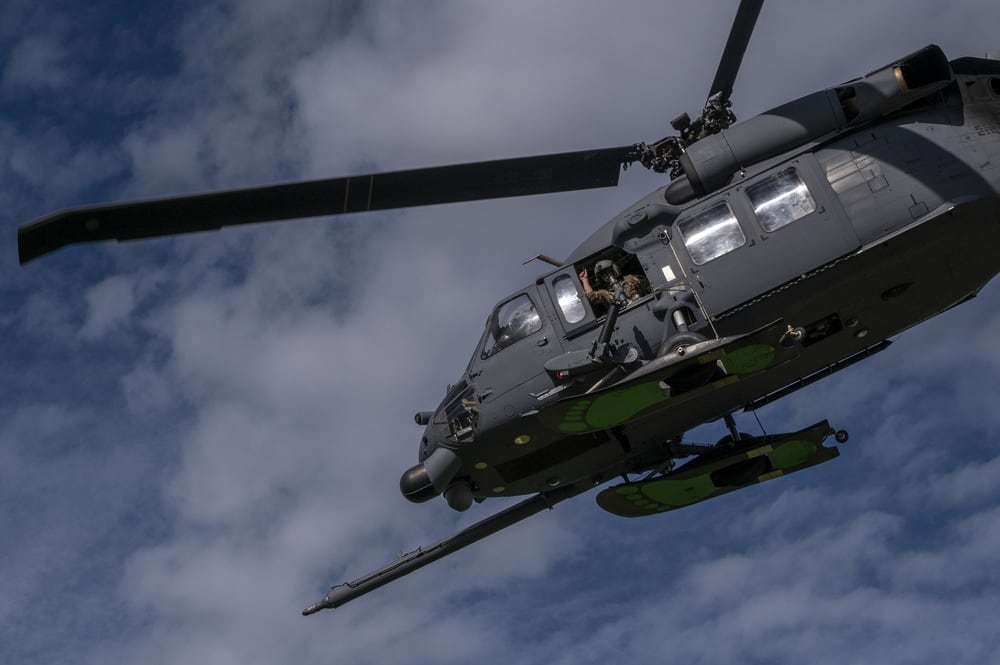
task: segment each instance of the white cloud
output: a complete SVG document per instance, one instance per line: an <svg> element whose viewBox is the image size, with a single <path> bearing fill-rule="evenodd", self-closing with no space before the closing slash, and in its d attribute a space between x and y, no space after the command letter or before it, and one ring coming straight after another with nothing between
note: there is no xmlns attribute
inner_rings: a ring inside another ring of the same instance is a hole
<svg viewBox="0 0 1000 665"><path fill-rule="evenodd" d="M930 507L954 508L994 499L1000 490L1000 457L995 457L989 461L966 464L952 471L947 472L933 478L930 483L921 486L918 490Z"/></svg>
<svg viewBox="0 0 1000 665"><path fill-rule="evenodd" d="M57 34L28 37L12 48L0 75L0 89L25 88L51 93L68 85L71 76L69 52L61 45Z"/></svg>
<svg viewBox="0 0 1000 665"><path fill-rule="evenodd" d="M116 326L121 324L132 312L135 306L135 298L133 282L131 278L123 276L115 276L107 279L90 289L86 295L89 308L87 318L80 332L81 336L85 339L92 340L103 336Z"/></svg>
<svg viewBox="0 0 1000 665"><path fill-rule="evenodd" d="M202 234L171 242L66 250L34 274L58 273L24 288L8 366L15 386L55 386L30 407L10 391L0 497L17 554L2 559L9 578L23 580L0 606L0 631L20 662L56 662L68 651L80 662L452 662L673 660L695 662L919 662L989 660L997 645L992 617L999 587L987 568L997 546L993 455L977 446L974 464L948 436L961 415L976 432L995 432L990 400L995 394L996 291L910 334L886 353L775 407L780 420L802 425L826 415L857 431L837 462L656 520L617 522L580 498L333 612L303 619L296 614L333 584L390 562L394 552L428 544L493 511L490 502L458 517L439 502L413 507L398 495L399 472L416 461L418 433L409 416L436 403L464 366L492 303L538 274L517 264L539 251L562 255L652 182L630 170L621 189ZM95 74L137 113L108 135L70 138L66 126L19 141L15 123L0 126L12 143L2 171L37 188L50 181L66 201L132 170L115 191L161 195L192 189L615 144L660 137L670 117L699 107L732 14L730 2L697 7L644 0L632 3L273 3L211 3L180 19L171 55L176 73ZM826 8L768 4L736 94L740 114L861 73L938 37L952 52L993 37L988 7L975 22L935 7L855 2ZM46 344L45 377L19 379L30 350ZM845 49L844 39L817 39L813 24L873 49ZM72 592L35 606L30 601L68 583ZM963 355L952 353L953 329L962 329ZM19 199L4 183L0 202ZM67 625L55 635L37 626Z"/></svg>

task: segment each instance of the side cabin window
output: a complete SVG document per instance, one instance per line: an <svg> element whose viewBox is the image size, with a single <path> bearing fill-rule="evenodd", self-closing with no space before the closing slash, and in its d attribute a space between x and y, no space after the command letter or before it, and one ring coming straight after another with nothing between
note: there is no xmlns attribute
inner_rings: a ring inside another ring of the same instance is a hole
<svg viewBox="0 0 1000 665"><path fill-rule="evenodd" d="M746 242L746 237L727 201L721 201L694 216L678 221L677 228L695 264L701 265L743 246Z"/></svg>
<svg viewBox="0 0 1000 665"><path fill-rule="evenodd" d="M488 357L518 341L542 329L543 325L537 310L527 294L522 294L498 306L489 320L487 334L483 351L483 358Z"/></svg>
<svg viewBox="0 0 1000 665"><path fill-rule="evenodd" d="M772 232L815 211L816 204L806 185L800 178L794 168L789 168L747 188L746 192L758 220L765 231Z"/></svg>
<svg viewBox="0 0 1000 665"><path fill-rule="evenodd" d="M575 324L586 318L587 312L574 281L570 275L564 274L556 277L552 283L552 289L559 307L564 318L568 324Z"/></svg>

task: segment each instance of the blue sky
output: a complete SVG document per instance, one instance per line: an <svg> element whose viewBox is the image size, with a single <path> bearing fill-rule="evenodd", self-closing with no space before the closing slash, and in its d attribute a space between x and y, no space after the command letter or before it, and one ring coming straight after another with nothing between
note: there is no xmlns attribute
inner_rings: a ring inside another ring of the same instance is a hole
<svg viewBox="0 0 1000 665"><path fill-rule="evenodd" d="M838 461L658 519L622 520L603 513L586 494L338 610L303 619L298 613L331 585L381 566L398 553L435 541L499 508L487 503L459 516L439 502L414 507L398 495L398 474L416 461L418 434L411 413L433 407L465 365L493 302L536 277L533 254L566 255L595 228L661 181L632 168L618 189L274 225L169 240L67 249L21 269L16 262L15 227L61 207L89 202L622 144L664 136L671 118L702 105L737 3L427 0L423 2L163 2L140 12L127 3L8 2L0 10L0 285L4 388L0 408L0 649L10 663L443 663L672 661L698 663L992 662L1000 646L994 614L1000 603L1000 351L1000 292L994 283L978 299L902 335L889 351L760 412L767 430L796 429L826 417L853 435ZM740 117L851 78L934 41L953 58L1000 49L1000 6L986 2L844 2L825 5L768 1L734 94Z"/></svg>

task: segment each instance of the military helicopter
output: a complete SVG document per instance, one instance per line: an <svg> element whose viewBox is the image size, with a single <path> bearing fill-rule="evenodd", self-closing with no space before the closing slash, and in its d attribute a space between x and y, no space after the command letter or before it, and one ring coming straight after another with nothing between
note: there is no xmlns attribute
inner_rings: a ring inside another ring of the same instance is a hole
<svg viewBox="0 0 1000 665"><path fill-rule="evenodd" d="M415 414L422 428L417 464L403 473L399 489L413 503L441 496L456 511L495 497L532 496L428 547L420 548L361 578L336 586L303 614L334 608L532 515L600 485L615 483L597 494L598 505L619 516L638 517L668 512L831 460L848 434L823 421L791 433L751 436L739 432L732 414L756 409L888 348L897 333L974 297L998 271L992 249L1000 239L1000 59L965 58L949 61L938 46L928 46L855 80L823 89L736 124L729 97L763 0L742 0L700 117L679 116L671 124L676 133L658 141L611 148L357 176L72 209L34 221L18 230L22 264L69 244L111 239L126 240L201 231L248 223L615 186L624 167L642 165L672 179L603 225L562 261L538 255L553 268L495 306L466 369L435 410ZM685 442L686 431L721 420L726 433L715 446Z"/></svg>

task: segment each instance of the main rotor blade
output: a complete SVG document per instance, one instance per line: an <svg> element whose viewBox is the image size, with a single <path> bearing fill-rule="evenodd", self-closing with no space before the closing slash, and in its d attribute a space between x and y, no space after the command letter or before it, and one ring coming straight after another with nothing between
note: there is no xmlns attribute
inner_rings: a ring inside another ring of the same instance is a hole
<svg viewBox="0 0 1000 665"><path fill-rule="evenodd" d="M261 222L537 194L615 186L634 146L461 164L214 192L160 199L118 203L70 209L44 217L18 229L19 260L23 264L69 244L112 239L127 240L219 229L228 226Z"/></svg>
<svg viewBox="0 0 1000 665"><path fill-rule="evenodd" d="M709 93L709 98L719 93L725 100L730 97L744 55L762 6L764 0L742 0L739 7L721 59Z"/></svg>

